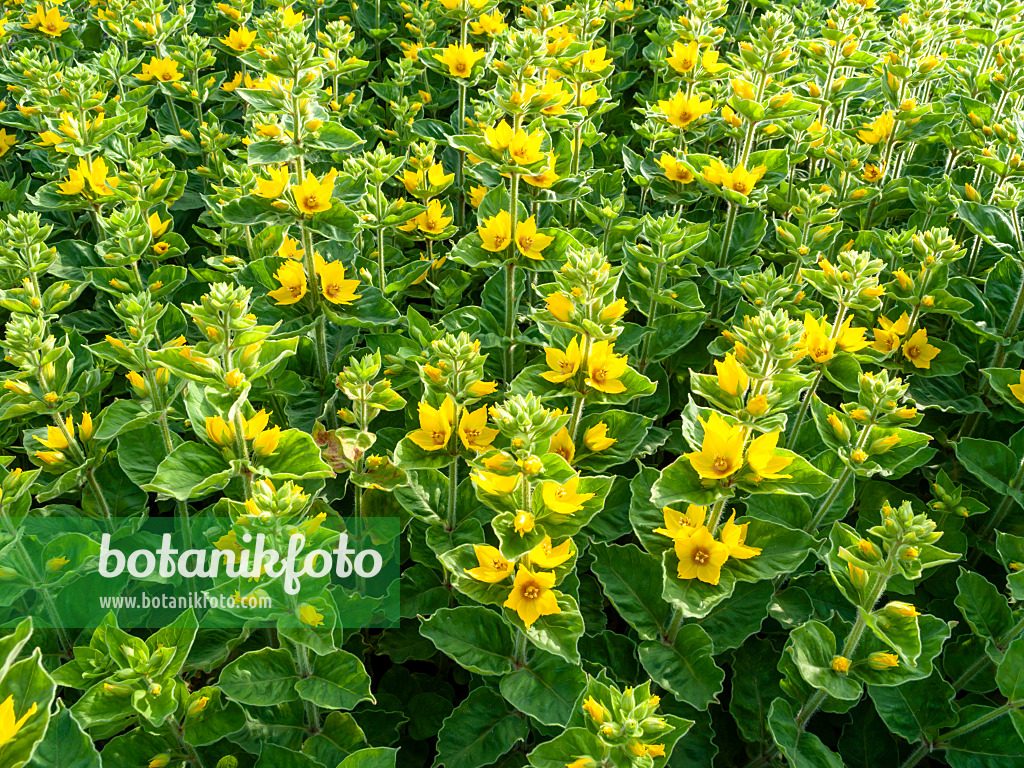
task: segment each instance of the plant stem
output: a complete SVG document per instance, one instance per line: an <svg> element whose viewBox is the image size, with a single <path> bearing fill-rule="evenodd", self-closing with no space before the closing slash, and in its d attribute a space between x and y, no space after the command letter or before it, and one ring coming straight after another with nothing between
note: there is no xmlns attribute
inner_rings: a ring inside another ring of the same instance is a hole
<svg viewBox="0 0 1024 768"><path fill-rule="evenodd" d="M818 370L802 402L788 437L793 440L797 439L798 433L808 411L811 401L814 396L823 376L824 369L822 366ZM783 444L788 443L788 438Z"/></svg>

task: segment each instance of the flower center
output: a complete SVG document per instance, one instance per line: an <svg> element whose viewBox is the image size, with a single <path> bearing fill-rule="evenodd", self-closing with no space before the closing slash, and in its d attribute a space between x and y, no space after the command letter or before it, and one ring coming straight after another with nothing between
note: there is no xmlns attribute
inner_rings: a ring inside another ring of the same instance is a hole
<svg viewBox="0 0 1024 768"><path fill-rule="evenodd" d="M529 600L535 600L539 595L539 589L535 586L531 585L526 587L525 587L522 593L523 597Z"/></svg>
<svg viewBox="0 0 1024 768"><path fill-rule="evenodd" d="M917 346L912 346L907 349L907 356L911 358L915 358L919 356L920 350Z"/></svg>
<svg viewBox="0 0 1024 768"><path fill-rule="evenodd" d="M436 445L444 445L447 441L447 435L442 431L436 430L431 433L433 440Z"/></svg>
<svg viewBox="0 0 1024 768"><path fill-rule="evenodd" d="M692 555L692 561L698 565L703 565L707 563L710 557L709 553L704 549L696 549Z"/></svg>
<svg viewBox="0 0 1024 768"><path fill-rule="evenodd" d="M305 203L306 207L311 209L318 207L318 198L316 194L309 194L305 199Z"/></svg>
<svg viewBox="0 0 1024 768"><path fill-rule="evenodd" d="M729 468L729 463L727 458L719 455L715 459L713 463L714 468L719 471L724 471Z"/></svg>

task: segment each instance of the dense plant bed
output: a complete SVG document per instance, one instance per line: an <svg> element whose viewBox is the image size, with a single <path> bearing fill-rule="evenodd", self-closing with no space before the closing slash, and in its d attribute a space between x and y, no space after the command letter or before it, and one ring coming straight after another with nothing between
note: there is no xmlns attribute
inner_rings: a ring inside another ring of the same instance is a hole
<svg viewBox="0 0 1024 768"><path fill-rule="evenodd" d="M175 3L158 0L8 2L0 26L5 107L0 114L0 307L5 358L0 376L0 768L433 768L680 768L719 766L1011 768L1024 759L1024 371L1024 289L1021 6L1008 2L676 2L451 0Z"/></svg>

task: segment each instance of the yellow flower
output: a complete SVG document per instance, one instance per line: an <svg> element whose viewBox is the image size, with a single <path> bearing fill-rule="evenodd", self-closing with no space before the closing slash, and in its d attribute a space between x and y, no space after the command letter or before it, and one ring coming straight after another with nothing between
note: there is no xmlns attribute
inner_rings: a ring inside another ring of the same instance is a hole
<svg viewBox="0 0 1024 768"><path fill-rule="evenodd" d="M452 182L454 178L454 173L445 175L442 163L433 163L426 173L427 183L433 187L442 187L446 186Z"/></svg>
<svg viewBox="0 0 1024 768"><path fill-rule="evenodd" d="M435 198L429 202L426 210L417 217L416 221L417 225L421 231L431 234L441 234L452 221L452 217L447 217L444 215L447 210L445 204L439 199Z"/></svg>
<svg viewBox="0 0 1024 768"><path fill-rule="evenodd" d="M865 338L867 328L852 328L853 317L849 316L844 322L838 331L835 339L837 347L844 351L852 353L859 351L868 346L869 342Z"/></svg>
<svg viewBox="0 0 1024 768"><path fill-rule="evenodd" d="M719 159L713 159L712 164L702 169L702 174L708 183L724 187L743 195L747 196L761 179L767 171L766 166L761 165L747 171L741 163L730 171Z"/></svg>
<svg viewBox="0 0 1024 768"><path fill-rule="evenodd" d="M627 304L625 298L619 298L604 308L599 315L599 320L606 323L612 323L618 320L624 315L627 310Z"/></svg>
<svg viewBox="0 0 1024 768"><path fill-rule="evenodd" d="M37 436L34 438L46 447L53 450L60 451L66 450L70 445L64 435L63 431L57 427L51 426L47 426L47 435L45 439ZM68 416L65 423L68 433L73 433L74 428L71 416Z"/></svg>
<svg viewBox="0 0 1024 768"><path fill-rule="evenodd" d="M836 341L830 337L829 332L824 323L819 323L809 311L804 317L804 331L800 345L813 360L818 363L829 362L835 355Z"/></svg>
<svg viewBox="0 0 1024 768"><path fill-rule="evenodd" d="M600 47L587 52L582 58L582 64L584 68L591 72L603 72L611 63L609 59L605 59L606 47Z"/></svg>
<svg viewBox="0 0 1024 768"><path fill-rule="evenodd" d="M13 694L7 697L0 706L0 747L12 741L28 719L37 712L37 703L33 703L21 718L16 719L14 705L14 698Z"/></svg>
<svg viewBox="0 0 1024 768"><path fill-rule="evenodd" d="M157 58L151 56L149 63L143 63L141 73L136 75L137 78L145 82L155 79L161 82L175 82L183 78L183 74L178 71L178 66L177 62L170 58Z"/></svg>
<svg viewBox="0 0 1024 768"><path fill-rule="evenodd" d="M301 300L307 291L307 278L303 264L296 261L289 260L283 263L275 273L273 278L281 284L281 288L269 292L268 295L275 300L275 304L281 306L293 304Z"/></svg>
<svg viewBox="0 0 1024 768"><path fill-rule="evenodd" d="M519 484L519 475L500 475L488 472L478 471L471 475L472 481L485 493L493 495L507 495L513 492ZM529 529L532 530L532 523Z"/></svg>
<svg viewBox="0 0 1024 768"><path fill-rule="evenodd" d="M732 396L741 396L746 390L749 384L749 377L745 370L739 365L733 353L727 353L723 361L715 361L714 363L717 373L717 382L720 389Z"/></svg>
<svg viewBox="0 0 1024 768"><path fill-rule="evenodd" d="M717 412L713 412L704 424L705 428L700 451L685 454L694 470L704 479L723 479L737 472L742 467L743 447L743 429L739 426L731 426L725 422Z"/></svg>
<svg viewBox="0 0 1024 768"><path fill-rule="evenodd" d="M451 436L455 412L455 403L450 397L446 396L440 407L436 409L424 401L420 402L418 408L420 428L408 434L409 439L425 451L433 451L445 448Z"/></svg>
<svg viewBox="0 0 1024 768"><path fill-rule="evenodd" d="M355 299L360 298L361 294L354 294L359 285L359 280L345 279L345 268L340 261L325 262L317 253L316 270L320 280L322 295L333 304L351 305Z"/></svg>
<svg viewBox="0 0 1024 768"><path fill-rule="evenodd" d="M749 559L761 553L763 549L745 545L748 523L734 524L735 514L734 511L719 533L719 539L728 549L728 556L735 559Z"/></svg>
<svg viewBox="0 0 1024 768"><path fill-rule="evenodd" d="M310 216L315 213L327 211L332 207L331 199L338 170L332 168L324 177L322 181L318 181L308 170L305 179L301 184L292 188L296 204L302 214Z"/></svg>
<svg viewBox="0 0 1024 768"><path fill-rule="evenodd" d="M1020 373L1020 381L1016 384L1010 384L1008 388L1012 395L1024 404L1024 369Z"/></svg>
<svg viewBox="0 0 1024 768"><path fill-rule="evenodd" d="M494 393L497 388L497 383L494 381L478 381L468 387L468 393L475 397L484 397Z"/></svg>
<svg viewBox="0 0 1024 768"><path fill-rule="evenodd" d="M535 217L531 216L525 221L518 224L516 232L516 245L521 254L532 260L543 260L542 252L555 238L537 232Z"/></svg>
<svg viewBox="0 0 1024 768"><path fill-rule="evenodd" d="M567 463L571 464L574 458L575 451L575 447L567 427L562 427L551 439L549 447L549 451L562 457ZM1024 375L1021 380L1024 381Z"/></svg>
<svg viewBox="0 0 1024 768"><path fill-rule="evenodd" d="M58 189L64 195L85 194L87 186L102 195L108 195L112 193L112 188L118 186L120 180L114 176L107 177L107 167L103 157L98 157L90 163L84 158L79 159L77 167L68 171L68 179L62 182Z"/></svg>
<svg viewBox="0 0 1024 768"><path fill-rule="evenodd" d="M752 84L741 78L734 78L730 80L730 85L735 95L744 100L753 101L757 99L757 94Z"/></svg>
<svg viewBox="0 0 1024 768"><path fill-rule="evenodd" d="M449 74L453 77L468 79L471 75L475 62L487 56L487 51L483 49L478 51L468 44L464 46L453 44L446 49L442 55L435 54L434 58L448 67Z"/></svg>
<svg viewBox="0 0 1024 768"><path fill-rule="evenodd" d="M543 378L552 383L561 383L574 376L579 369L582 361L582 354L579 344L578 337L574 337L569 343L565 351L550 347L545 348L546 363L551 370L542 374Z"/></svg>
<svg viewBox="0 0 1024 768"><path fill-rule="evenodd" d="M554 168L557 157L552 153L548 153L549 162L547 167L538 173L534 174L526 174L521 177L522 180L531 186L542 189L549 188L560 179Z"/></svg>
<svg viewBox="0 0 1024 768"><path fill-rule="evenodd" d="M671 125L683 129L696 120L715 109L713 100L701 101L699 96L687 96L683 91L679 91L670 100L658 100L658 108L664 115Z"/></svg>
<svg viewBox="0 0 1024 768"><path fill-rule="evenodd" d="M161 220L158 212L154 211L147 219L148 226L152 237L156 239L160 238L167 230L172 221L171 217L165 221Z"/></svg>
<svg viewBox="0 0 1024 768"><path fill-rule="evenodd" d="M477 185L470 189L469 198L470 203L474 208L478 208L482 202L484 197L489 190L485 187Z"/></svg>
<svg viewBox="0 0 1024 768"><path fill-rule="evenodd" d="M531 564L536 567L548 569L554 569L572 557L571 544L571 539L567 539L561 544L556 547L552 546L551 537L546 535L543 540L528 553Z"/></svg>
<svg viewBox="0 0 1024 768"><path fill-rule="evenodd" d="M517 570L512 590L503 606L515 611L527 627L532 626L540 617L561 613L555 593L551 590L556 578L554 573L535 573L521 565Z"/></svg>
<svg viewBox="0 0 1024 768"><path fill-rule="evenodd" d="M720 579L721 567L728 559L729 551L726 545L715 540L705 526L701 526L689 537L675 539L674 549L678 559L677 575L679 579L687 580L695 578L710 585L717 585Z"/></svg>
<svg viewBox="0 0 1024 768"><path fill-rule="evenodd" d="M681 513L666 506L662 509L665 527L653 529L655 533L674 539L687 538L704 525L707 513L707 507L689 504L685 513Z"/></svg>
<svg viewBox="0 0 1024 768"><path fill-rule="evenodd" d="M229 80L225 80L223 84L219 87L224 91L228 93L234 92L242 83L242 72L238 72Z"/></svg>
<svg viewBox="0 0 1024 768"><path fill-rule="evenodd" d="M761 479L779 479L791 477L778 473L792 463L793 458L776 455L775 451L778 441L780 430L762 435L752 440L747 450L746 460L752 471Z"/></svg>
<svg viewBox="0 0 1024 768"><path fill-rule="evenodd" d="M17 136L14 134L7 134L5 129L0 129L0 157L2 157L12 148L17 144Z"/></svg>
<svg viewBox="0 0 1024 768"><path fill-rule="evenodd" d="M608 425L602 421L587 430L584 436L584 444L591 452L600 452L605 450L618 441L616 438L612 438L607 436Z"/></svg>
<svg viewBox="0 0 1024 768"><path fill-rule="evenodd" d="M588 375L585 383L596 390L610 394L623 393L627 387L619 379L627 371L627 356L614 355L614 343L602 340L593 343L587 361L587 367Z"/></svg>
<svg viewBox="0 0 1024 768"><path fill-rule="evenodd" d="M485 128L484 137L489 148L499 152L506 150L510 145L515 134L511 126L505 120L501 120L497 126Z"/></svg>
<svg viewBox="0 0 1024 768"><path fill-rule="evenodd" d="M553 481L545 481L542 485L542 498L546 506L553 512L564 515L568 515L580 510L585 502L594 497L594 493L578 493L579 476L573 476L563 484Z"/></svg>
<svg viewBox="0 0 1024 768"><path fill-rule="evenodd" d="M837 655L833 657L830 667L834 671L841 674L847 674L851 665L850 659Z"/></svg>
<svg viewBox="0 0 1024 768"><path fill-rule="evenodd" d="M42 5L37 3L35 12L28 17L26 22L22 26L27 29L35 29L52 38L60 37L64 31L70 27L69 23L64 20L56 6L44 12Z"/></svg>
<svg viewBox="0 0 1024 768"><path fill-rule="evenodd" d="M587 715L598 724L603 724L610 716L608 710L591 696L588 696L586 700L582 703L582 708Z"/></svg>
<svg viewBox="0 0 1024 768"><path fill-rule="evenodd" d="M458 433L461 441L465 447L478 453L487 450L498 434L498 430L487 427L487 407L483 406L471 413L463 407L458 429Z"/></svg>
<svg viewBox="0 0 1024 768"><path fill-rule="evenodd" d="M868 658L868 663L871 668L877 671L883 671L894 668L899 667L899 659L896 654L884 652L874 652Z"/></svg>
<svg viewBox="0 0 1024 768"><path fill-rule="evenodd" d="M560 291L556 291L549 294L545 299L547 311L558 320L562 322L567 322L575 310L575 304L570 298Z"/></svg>
<svg viewBox="0 0 1024 768"><path fill-rule="evenodd" d="M698 41L694 40L686 44L680 41L676 41L673 45L671 55L666 59L666 63L670 65L676 72L683 74L692 71L696 64L699 53L699 46Z"/></svg>
<svg viewBox="0 0 1024 768"><path fill-rule="evenodd" d="M89 412L83 412L80 421L78 431L79 437L82 442L87 442L91 439L93 432L93 421ZM70 422L71 418L69 415L68 419Z"/></svg>
<svg viewBox="0 0 1024 768"><path fill-rule="evenodd" d="M248 29L243 26L241 26L236 29L231 29L227 35L219 39L224 45L238 52L243 52L249 49L256 38L256 32Z"/></svg>
<svg viewBox="0 0 1024 768"><path fill-rule="evenodd" d="M233 425L227 422L219 416L211 416L205 418L205 423L206 433L211 442L221 447L228 447L234 445L235 441L235 435Z"/></svg>
<svg viewBox="0 0 1024 768"><path fill-rule="evenodd" d="M70 562L68 558L61 556L48 560L45 565L45 568L48 573L54 574L60 571Z"/></svg>
<svg viewBox="0 0 1024 768"><path fill-rule="evenodd" d="M658 165L662 167L667 178L672 181L685 184L691 183L695 178L693 172L685 165L677 160L667 153L663 153L658 161Z"/></svg>
<svg viewBox="0 0 1024 768"><path fill-rule="evenodd" d="M511 237L511 221L508 211L501 211L494 216L484 220L483 225L478 227L478 233L482 241L482 247L486 250L492 252L501 252L509 245Z"/></svg>
<svg viewBox="0 0 1024 768"><path fill-rule="evenodd" d="M282 433L280 427L275 426L269 429L264 430L253 439L253 449L258 455L266 457L271 455L276 449L279 443Z"/></svg>
<svg viewBox="0 0 1024 768"><path fill-rule="evenodd" d="M718 63L719 51L709 48L703 55L701 59L701 64L704 70L711 74L716 74L721 71L728 68L728 65Z"/></svg>
<svg viewBox="0 0 1024 768"><path fill-rule="evenodd" d="M478 35L485 35L489 37L494 37L498 35L506 29L507 25L502 14L499 10L495 10L492 14L482 14L478 20L470 23L470 28L473 34Z"/></svg>
<svg viewBox="0 0 1024 768"><path fill-rule="evenodd" d="M858 137L863 143L875 145L888 140L893 130L895 124L893 111L887 111L878 117L873 121L865 123L862 130L858 131Z"/></svg>
<svg viewBox="0 0 1024 768"><path fill-rule="evenodd" d="M881 166L870 163L864 165L862 172L862 178L865 182L872 183L878 182L884 178L884 166Z"/></svg>
<svg viewBox="0 0 1024 768"><path fill-rule="evenodd" d="M302 604L298 611L300 620L305 624L315 628L323 625L324 616L316 610L314 606L307 604Z"/></svg>
<svg viewBox="0 0 1024 768"><path fill-rule="evenodd" d="M257 178L257 195L266 199L275 199L281 196L289 183L289 173L287 165L281 165L274 168L268 169L269 179Z"/></svg>
<svg viewBox="0 0 1024 768"><path fill-rule="evenodd" d="M903 355L916 367L927 369L931 368L931 362L939 353L939 348L928 343L927 331L921 327L902 346Z"/></svg>
<svg viewBox="0 0 1024 768"><path fill-rule="evenodd" d="M63 453L56 451L36 451L35 456L38 460L48 465L53 466L63 464L65 460Z"/></svg>
<svg viewBox="0 0 1024 768"><path fill-rule="evenodd" d="M487 545L474 545L474 552L479 563L478 567L471 569L465 569L466 573L476 580L485 583L497 583L506 579L512 572L513 564L504 557L497 548Z"/></svg>
<svg viewBox="0 0 1024 768"><path fill-rule="evenodd" d="M511 159L521 166L527 166L535 164L544 158L544 154L541 149L545 136L540 130L529 133L521 129L516 131L507 148Z"/></svg>

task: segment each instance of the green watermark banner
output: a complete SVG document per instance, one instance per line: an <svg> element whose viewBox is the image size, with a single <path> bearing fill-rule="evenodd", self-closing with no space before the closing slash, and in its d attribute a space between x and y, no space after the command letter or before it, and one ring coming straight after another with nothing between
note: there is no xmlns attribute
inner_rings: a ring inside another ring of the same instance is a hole
<svg viewBox="0 0 1024 768"><path fill-rule="evenodd" d="M159 628L169 624L184 611L192 608L202 628L273 628L309 632L397 626L400 614L399 519L387 517L356 519L319 515L296 521L267 513L233 517L195 516L185 527L175 518L115 518L104 522L87 518L25 517L13 519L19 535L0 544L0 616L10 620L32 612L38 619L37 625L69 630L98 628L112 616L121 628Z"/></svg>

